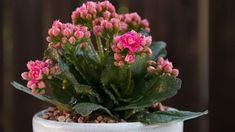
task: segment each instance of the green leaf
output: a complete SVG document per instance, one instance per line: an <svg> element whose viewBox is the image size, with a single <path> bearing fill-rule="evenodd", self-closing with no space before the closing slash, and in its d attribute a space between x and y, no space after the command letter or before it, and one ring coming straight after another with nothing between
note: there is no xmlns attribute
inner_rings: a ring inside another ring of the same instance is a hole
<svg viewBox="0 0 235 132"><path fill-rule="evenodd" d="M143 84L138 87L136 86L134 90L136 92L132 95L133 101L129 103L130 104L114 109L118 111L120 110L135 109L146 107L148 107L157 102L160 102L177 94L177 91L180 89L181 85L181 80L175 77L170 76L165 74L160 76L155 74L147 79L150 79L146 81L142 81Z"/></svg>
<svg viewBox="0 0 235 132"><path fill-rule="evenodd" d="M106 85L112 84L116 86L122 87L126 85L128 76L128 69L126 68L120 68L111 64L107 64L105 68L103 70L101 75L101 79L100 77L102 83Z"/></svg>
<svg viewBox="0 0 235 132"><path fill-rule="evenodd" d="M119 105L118 101L117 100L113 93L105 86L103 84L103 88L101 85L101 89L105 92L103 93L106 93L109 97L114 103L114 104Z"/></svg>
<svg viewBox="0 0 235 132"><path fill-rule="evenodd" d="M77 100L69 90L68 88L64 89L62 89L63 85L62 87L62 81L58 79L54 78L53 78L50 80L45 81L52 87L53 97L60 102L66 104L73 105L77 103Z"/></svg>
<svg viewBox="0 0 235 132"><path fill-rule="evenodd" d="M96 97L97 100L100 104L102 101L102 100L99 95L96 91L94 87L87 85L80 85L77 87L75 87L75 89L77 92L77 94L86 94L91 96Z"/></svg>
<svg viewBox="0 0 235 132"><path fill-rule="evenodd" d="M134 121L139 121L146 124L158 124L163 123L176 122L183 121L191 119L204 115L208 113L208 111L202 112L195 112L183 111L173 110L169 110L167 111L159 111L151 113L137 113L137 114L129 120Z"/></svg>
<svg viewBox="0 0 235 132"><path fill-rule="evenodd" d="M73 107L73 110L77 113L83 115L81 116L86 116L90 115L93 111L101 110L103 111L112 117L113 117L112 113L106 108L100 105L92 103L79 103Z"/></svg>
<svg viewBox="0 0 235 132"><path fill-rule="evenodd" d="M55 99L49 96L45 95L36 94L32 94L31 90L28 88L14 81L15 82L11 82L11 83L15 88L28 94L38 99L49 103L54 105L58 108L66 111L71 111L71 106L66 104L62 104L64 103L59 102Z"/></svg>
<svg viewBox="0 0 235 132"><path fill-rule="evenodd" d="M158 57L162 56L160 57L165 57L167 53L166 48L165 50L166 46L166 43L162 41L155 41L157 42L153 42L150 47L151 48L153 53L151 59L152 60L157 60L158 58Z"/></svg>
<svg viewBox="0 0 235 132"><path fill-rule="evenodd" d="M131 65L131 67L132 75L136 82L137 81L140 79L142 79L142 78L147 72L147 60L150 58L146 55L142 56L137 56L136 59L135 63Z"/></svg>
<svg viewBox="0 0 235 132"><path fill-rule="evenodd" d="M91 84L95 84L99 83L101 72L100 74L101 68L101 63L100 61L95 54L94 55L91 48L82 49L78 48L77 48L74 59L75 61L74 65L80 70L87 81Z"/></svg>
<svg viewBox="0 0 235 132"><path fill-rule="evenodd" d="M101 101L97 92L90 86L86 85L82 85L77 81L75 77L70 71L69 67L61 58L56 50L57 49L50 48L52 49L47 49L49 50L48 53L49 57L57 61L62 72L61 74L63 74L67 79L68 80L71 82L77 94L81 94L90 95L96 97L99 103Z"/></svg>

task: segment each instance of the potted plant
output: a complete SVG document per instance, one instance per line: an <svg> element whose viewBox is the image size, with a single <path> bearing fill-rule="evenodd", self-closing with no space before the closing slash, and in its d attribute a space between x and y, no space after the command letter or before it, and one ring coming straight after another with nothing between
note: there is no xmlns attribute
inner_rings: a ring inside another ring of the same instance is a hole
<svg viewBox="0 0 235 132"><path fill-rule="evenodd" d="M42 60L30 61L27 64L28 71L21 74L22 78L28 82L26 87L16 82L11 82L14 87L54 106L38 113L33 118L33 132L51 132L100 131L140 131L173 132L183 132L183 121L206 114L208 112L196 112L182 111L161 105L161 102L175 95L181 86L181 80L177 77L179 72L168 59L164 59L166 56L166 44L163 42L152 42L148 20L142 18L136 13L118 14L112 4L108 1L102 2L86 2L72 13L72 23L63 23L58 20L54 21L52 26L48 31L48 35L47 40L49 43Z"/></svg>

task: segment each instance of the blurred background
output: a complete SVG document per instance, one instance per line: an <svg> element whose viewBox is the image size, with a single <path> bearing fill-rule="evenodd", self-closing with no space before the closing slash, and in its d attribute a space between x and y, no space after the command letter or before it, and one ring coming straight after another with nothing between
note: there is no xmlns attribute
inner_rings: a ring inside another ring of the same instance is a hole
<svg viewBox="0 0 235 132"><path fill-rule="evenodd" d="M183 81L182 88L178 95L168 100L164 104L184 110L201 111L209 109L209 115L196 119L185 122L185 132L224 132L231 131L235 128L234 115L235 109L234 104L235 87L234 85L235 79L235 1L233 0L110 0L120 12L138 12L142 18L146 18L150 21L151 27L151 34L155 40L162 40L167 42L168 57L180 71L180 77ZM46 39L48 29L55 19L59 19L63 22L71 22L70 16L72 11L78 6L86 0L0 0L0 86L0 120L0 132L32 132L31 123L32 116L37 112L47 107L48 105L30 96L16 90L9 84L13 79L23 84L20 74L26 70L26 62L31 59L34 60L42 57L43 51L47 45Z"/></svg>

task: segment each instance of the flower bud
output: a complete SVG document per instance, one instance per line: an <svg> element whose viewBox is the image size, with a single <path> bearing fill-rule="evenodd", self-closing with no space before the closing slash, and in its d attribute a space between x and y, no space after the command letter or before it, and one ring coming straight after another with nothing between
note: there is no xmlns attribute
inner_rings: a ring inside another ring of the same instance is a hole
<svg viewBox="0 0 235 132"><path fill-rule="evenodd" d="M135 61L135 56L131 54L129 54L125 57L125 61L129 64L133 64Z"/></svg>
<svg viewBox="0 0 235 132"><path fill-rule="evenodd" d="M59 35L60 31L60 29L58 28L53 28L52 31L52 35L57 36Z"/></svg>
<svg viewBox="0 0 235 132"><path fill-rule="evenodd" d="M76 40L73 36L69 38L69 42L72 44L73 44L77 41Z"/></svg>
<svg viewBox="0 0 235 132"><path fill-rule="evenodd" d="M38 88L45 88L46 86L44 82L42 81L41 81L37 84L38 86Z"/></svg>
<svg viewBox="0 0 235 132"><path fill-rule="evenodd" d="M149 73L153 73L157 71L156 70L153 66L148 66L147 68L147 72Z"/></svg>
<svg viewBox="0 0 235 132"><path fill-rule="evenodd" d="M24 80L28 80L29 79L28 74L28 72L23 72L21 75L21 76Z"/></svg>
<svg viewBox="0 0 235 132"><path fill-rule="evenodd" d="M177 77L179 74L179 70L177 69L173 69L172 71L172 75Z"/></svg>
<svg viewBox="0 0 235 132"><path fill-rule="evenodd" d="M114 59L117 61L121 61L123 59L122 55L118 53L114 53Z"/></svg>

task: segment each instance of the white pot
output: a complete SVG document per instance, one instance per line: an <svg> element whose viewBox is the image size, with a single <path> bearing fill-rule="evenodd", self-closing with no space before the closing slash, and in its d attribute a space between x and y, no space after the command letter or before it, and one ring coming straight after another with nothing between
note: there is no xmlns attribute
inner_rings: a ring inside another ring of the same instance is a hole
<svg viewBox="0 0 235 132"><path fill-rule="evenodd" d="M183 132L183 122L179 122L169 123L154 125L145 125L139 122L121 123L74 123L60 122L48 120L44 119L40 117L44 111L42 111L34 115L33 120L33 132Z"/></svg>

